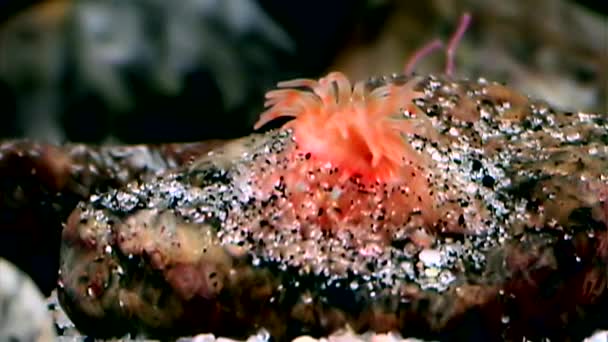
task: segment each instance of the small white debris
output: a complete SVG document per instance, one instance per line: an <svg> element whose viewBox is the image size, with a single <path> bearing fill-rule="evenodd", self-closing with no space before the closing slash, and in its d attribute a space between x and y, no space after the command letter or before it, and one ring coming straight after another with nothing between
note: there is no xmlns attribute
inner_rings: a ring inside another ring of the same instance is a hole
<svg viewBox="0 0 608 342"><path fill-rule="evenodd" d="M427 267L438 266L440 266L442 262L441 252L435 249L423 249L419 254L419 258L422 263Z"/></svg>

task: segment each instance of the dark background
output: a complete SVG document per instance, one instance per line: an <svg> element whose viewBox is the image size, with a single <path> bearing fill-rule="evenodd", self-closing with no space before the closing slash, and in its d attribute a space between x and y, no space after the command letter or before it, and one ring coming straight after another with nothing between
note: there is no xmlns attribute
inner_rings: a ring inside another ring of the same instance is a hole
<svg viewBox="0 0 608 342"><path fill-rule="evenodd" d="M569 83L572 78L583 94L589 86L597 90L596 99L581 101L582 109L603 111L605 107L606 79L601 45L589 49L581 39L574 52L569 37L564 38L565 45L552 40L561 32L543 31L544 9L539 8L538 20L509 18L481 4L490 2L468 0L448 2L455 5L448 8L439 0L423 5L408 1L372 0L350 0L289 2L277 0L242 0L256 5L272 26L271 30L256 14L241 13L252 25L238 32L224 14L239 13L239 9L217 11L206 9L191 21L192 30L184 23L183 32L201 32L184 36L185 43L167 36L173 6L179 2L132 0L130 10L139 20L138 25L129 25L128 19L111 27L102 27L96 42L90 42L84 25L78 23L79 15L93 13L98 5L107 13L118 15L127 11L111 1L33 0L0 0L0 138L25 137L55 143L74 141L90 143L145 143L191 141L220 138L232 138L248 134L262 108L263 96L278 81L296 77L317 77L330 70L341 70L355 78L372 76L377 73L399 71L394 61L403 60L418 46L438 35L447 40L463 10L472 10L474 22L466 37L460 56L495 49L487 46L493 35L501 35L505 51L498 52L509 56L525 67L522 72L508 68L497 70L492 66L494 56L463 62L462 74L473 77L481 75L504 81L540 97L554 94L554 89L536 89L537 80L544 84L555 84L555 77L543 78L553 70L545 70L546 54L539 43L546 43L558 60L555 67ZM607 32L605 1L546 0L535 2L567 13L574 4L596 18ZM380 51L374 44L392 34L403 38L403 45L379 56L368 51ZM96 51L125 50L123 60L99 63L95 54L86 50L87 44L94 44ZM188 59L189 45L205 50L208 56L181 63L179 58ZM521 18L526 18L533 6L521 1L512 1L513 7ZM434 71L442 71L440 57L432 57ZM132 34L134 41L128 44L112 43ZM273 30L283 31L283 41L271 38ZM172 67L164 68L170 54L177 62ZM521 25L522 31L505 33L503 26L510 30ZM564 17L563 26L567 29L570 19ZM356 61L367 59L367 66ZM523 28L521 20L531 26Z"/></svg>

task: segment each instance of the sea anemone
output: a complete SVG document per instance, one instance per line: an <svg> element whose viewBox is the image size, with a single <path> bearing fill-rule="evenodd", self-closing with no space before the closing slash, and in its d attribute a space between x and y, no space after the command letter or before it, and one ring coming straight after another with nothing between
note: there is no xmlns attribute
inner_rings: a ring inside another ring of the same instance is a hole
<svg viewBox="0 0 608 342"><path fill-rule="evenodd" d="M415 165L420 160L416 152L404 141L403 134L413 133L413 123L407 118L416 116L417 109L412 100L423 95L413 89L418 80L414 78L404 83L393 80L373 89L368 83L361 81L352 85L343 73L333 72L318 81L306 79L298 79L279 83L278 87L283 89L273 90L267 93L265 106L269 107L261 116L255 127L257 129L269 122L280 117L295 117L282 127L292 129L295 141L299 150L338 169L344 177L358 176L364 179L385 183L402 181L406 176L403 165Z"/></svg>

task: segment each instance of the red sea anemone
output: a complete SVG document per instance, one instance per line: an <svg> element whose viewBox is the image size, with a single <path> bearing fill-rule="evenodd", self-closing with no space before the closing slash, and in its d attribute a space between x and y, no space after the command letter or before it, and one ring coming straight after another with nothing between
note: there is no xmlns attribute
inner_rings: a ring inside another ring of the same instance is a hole
<svg viewBox="0 0 608 342"><path fill-rule="evenodd" d="M317 81L305 79L295 80L279 83L281 89L270 91L267 95L266 105L270 107L257 122L256 129L278 117L295 117L282 128L292 130L295 147L287 156L287 162L266 175L261 175L264 193L271 193L278 179L286 187L282 197L289 204L279 205L284 210L278 215L284 226L290 226L292 221L304 231L317 227L325 230L346 229L350 227L369 227L373 230L382 230L389 234L409 223L416 227L434 222L436 218L432 197L427 180L428 167L426 158L408 142L407 136L414 133L424 135L428 129L417 126L427 118L412 101L424 95L413 88L419 83L419 78L412 78L404 82L402 78L391 79L376 88L369 82L358 82L353 85L342 73L334 72Z"/></svg>

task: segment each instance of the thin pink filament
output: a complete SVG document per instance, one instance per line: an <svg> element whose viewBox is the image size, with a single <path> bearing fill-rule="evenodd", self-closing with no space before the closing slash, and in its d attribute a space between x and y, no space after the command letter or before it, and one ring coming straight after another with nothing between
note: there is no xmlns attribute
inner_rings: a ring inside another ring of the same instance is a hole
<svg viewBox="0 0 608 342"><path fill-rule="evenodd" d="M408 62L405 67L404 71L406 75L412 74L415 67L418 62L423 58L427 56L433 52L443 47L443 43L440 39L436 39L428 43L418 50L410 57Z"/></svg>
<svg viewBox="0 0 608 342"><path fill-rule="evenodd" d="M467 12L462 15L457 29L450 39L446 49L446 61L445 74L448 76L452 76L454 69L454 58L455 52L458 46L470 24L471 20L471 15ZM407 75L412 74L415 67L419 61L438 49L443 47L444 43L439 39L436 39L426 44L414 52L414 54L409 58L403 72Z"/></svg>
<svg viewBox="0 0 608 342"><path fill-rule="evenodd" d="M469 26L471 21L471 17L470 13L464 13L462 16L457 30L451 38L448 44L446 52L446 62L445 75L452 76L454 69L454 56L456 49L462 38Z"/></svg>

